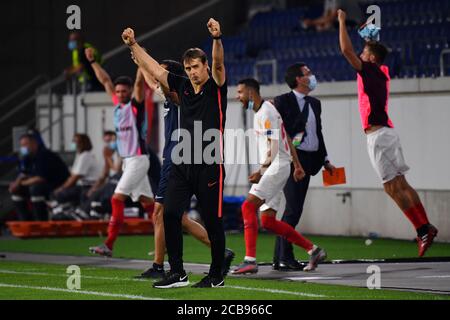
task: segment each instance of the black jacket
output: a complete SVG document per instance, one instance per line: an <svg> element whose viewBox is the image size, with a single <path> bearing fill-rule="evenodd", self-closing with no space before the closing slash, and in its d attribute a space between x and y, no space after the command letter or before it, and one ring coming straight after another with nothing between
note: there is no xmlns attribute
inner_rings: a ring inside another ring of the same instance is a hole
<svg viewBox="0 0 450 320"><path fill-rule="evenodd" d="M310 105L315 115L316 120L317 134L319 141L319 149L315 152L306 152L298 150L299 159L306 173L313 176L319 172L323 166L327 155L327 152L322 132L321 115L321 104L320 100L309 96L305 96L305 103ZM296 96L292 91L291 93L284 94L275 98L275 106L282 118L286 131L291 139L300 132L304 131L306 124L302 117Z"/></svg>

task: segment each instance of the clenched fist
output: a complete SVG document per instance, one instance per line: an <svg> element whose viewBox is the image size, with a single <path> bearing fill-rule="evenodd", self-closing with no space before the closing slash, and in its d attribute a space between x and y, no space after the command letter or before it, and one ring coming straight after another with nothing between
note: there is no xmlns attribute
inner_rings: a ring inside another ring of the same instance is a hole
<svg viewBox="0 0 450 320"><path fill-rule="evenodd" d="M124 30L122 34L122 39L126 45L131 46L135 44L136 42L135 37L134 30L130 28L128 28Z"/></svg>
<svg viewBox="0 0 450 320"><path fill-rule="evenodd" d="M219 37L222 35L221 30L220 23L212 18L211 17L207 24L208 29L212 37Z"/></svg>
<svg viewBox="0 0 450 320"><path fill-rule="evenodd" d="M95 60L94 49L92 48L86 48L85 51L85 55L88 61L93 61Z"/></svg>
<svg viewBox="0 0 450 320"><path fill-rule="evenodd" d="M341 21L345 22L346 18L346 14L345 11L344 11L340 9L338 11L338 20Z"/></svg>

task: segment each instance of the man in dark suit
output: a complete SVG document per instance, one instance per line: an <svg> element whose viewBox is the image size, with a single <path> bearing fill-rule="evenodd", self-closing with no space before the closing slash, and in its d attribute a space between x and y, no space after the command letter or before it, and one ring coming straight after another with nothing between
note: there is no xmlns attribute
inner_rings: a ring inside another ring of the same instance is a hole
<svg viewBox="0 0 450 320"><path fill-rule="evenodd" d="M286 70L285 81L293 91L275 98L275 105L283 120L287 132L296 148L299 159L305 171L306 177L297 183L290 177L284 189L286 200L286 209L282 220L294 227L298 224L302 213L305 199L309 185L311 176L315 176L323 167L332 173L335 168L328 160L327 152L322 132L321 115L321 101L308 95L317 87L317 80L305 63L296 63ZM277 270L299 270L303 269L300 263L295 259L292 245L279 236L276 241L273 267ZM323 260L327 257L324 252L320 254L312 254L310 258ZM304 271L310 271L306 267Z"/></svg>

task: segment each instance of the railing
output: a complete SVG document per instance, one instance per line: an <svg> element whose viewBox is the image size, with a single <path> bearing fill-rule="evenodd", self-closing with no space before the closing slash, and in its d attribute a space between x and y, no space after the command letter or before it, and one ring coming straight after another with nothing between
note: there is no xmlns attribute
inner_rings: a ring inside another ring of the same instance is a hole
<svg viewBox="0 0 450 320"><path fill-rule="evenodd" d="M265 60L257 61L254 66L254 75L255 79L260 80L258 69L258 67L266 65L268 65L272 66L272 82L274 85L277 84L278 66L277 60L275 59L271 59L273 60Z"/></svg>
<svg viewBox="0 0 450 320"><path fill-rule="evenodd" d="M450 54L450 49L445 49L441 51L440 56L440 76L443 77L445 76L445 66L444 57L446 54Z"/></svg>

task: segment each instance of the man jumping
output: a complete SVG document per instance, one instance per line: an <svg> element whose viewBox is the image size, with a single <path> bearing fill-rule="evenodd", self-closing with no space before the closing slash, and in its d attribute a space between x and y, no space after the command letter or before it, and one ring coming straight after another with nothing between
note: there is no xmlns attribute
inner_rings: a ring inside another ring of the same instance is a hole
<svg viewBox="0 0 450 320"><path fill-rule="evenodd" d="M345 25L346 15L344 11L338 10L338 16L340 29L339 38L342 53L357 73L359 107L363 128L367 136L368 153L373 167L383 184L385 191L396 203L413 225L417 232L418 251L419 257L423 256L432 243L438 232L436 228L430 224L425 210L417 193L407 182L405 176L409 169L405 162L399 137L393 128L393 124L388 115L388 104L390 83L389 68L382 64L389 50L379 42L370 41L366 43L363 51L359 57L354 50Z"/></svg>
<svg viewBox="0 0 450 320"><path fill-rule="evenodd" d="M303 271L310 271L315 270L318 264L327 258L324 250L316 246L297 232L292 226L285 222L276 219L276 214L279 209L283 194L283 189L291 173L291 162L295 163L293 175L296 182L301 180L305 177L305 173L300 163L296 152L285 130L282 119L274 105L260 97L260 85L255 79L246 79L239 82L237 94L237 98L246 109L251 109L255 112L254 123L254 128L259 150L261 169L249 176L249 181L253 184L246 200L242 206L242 211L244 223L244 232L246 248L246 255L243 263L233 270L231 274L258 273L258 268L256 261L256 247L258 232L258 221L257 212L260 208L262 225L267 230L306 250L310 256L310 261Z"/></svg>
<svg viewBox="0 0 450 320"><path fill-rule="evenodd" d="M146 117L144 101L144 79L142 72L138 69L134 87L131 79L127 77L119 77L113 83L108 73L95 61L93 50L88 48L85 53L95 72L96 76L112 100L115 107L114 114L114 124L117 137L118 152L123 160L123 173L111 200L112 208L112 216L109 223L107 240L101 245L89 248L90 253L111 257L114 245L124 221L124 214L125 202L129 196L135 202L139 201L150 218L153 213L154 207L153 195L147 174L150 164L146 148Z"/></svg>

